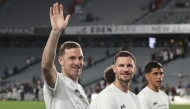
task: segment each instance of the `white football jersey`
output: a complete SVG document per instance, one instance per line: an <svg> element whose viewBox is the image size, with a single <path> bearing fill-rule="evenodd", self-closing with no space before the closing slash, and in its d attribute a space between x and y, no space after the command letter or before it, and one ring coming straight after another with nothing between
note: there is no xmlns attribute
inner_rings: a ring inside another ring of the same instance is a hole
<svg viewBox="0 0 190 109"><path fill-rule="evenodd" d="M101 92L94 98L90 104L90 109L140 109L140 104L138 99L136 95L130 91L126 92L128 93L122 91L119 89L113 84L110 85Z"/></svg>
<svg viewBox="0 0 190 109"><path fill-rule="evenodd" d="M146 86L146 87L139 92L138 97L141 105L141 109L169 109L169 99L167 95L163 92L159 90L159 92L156 92L152 90Z"/></svg>
<svg viewBox="0 0 190 109"><path fill-rule="evenodd" d="M46 107L46 109L89 109L89 104L87 98L81 85L74 81L69 78L68 78L62 73L57 73L56 81L55 86L54 88L49 87L45 82L43 89L44 93L44 99Z"/></svg>

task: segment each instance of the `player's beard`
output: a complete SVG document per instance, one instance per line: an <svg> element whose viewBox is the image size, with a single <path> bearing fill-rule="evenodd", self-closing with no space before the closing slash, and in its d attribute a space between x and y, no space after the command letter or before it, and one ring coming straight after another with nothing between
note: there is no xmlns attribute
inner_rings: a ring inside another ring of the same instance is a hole
<svg viewBox="0 0 190 109"><path fill-rule="evenodd" d="M120 77L117 76L117 78L120 82L129 83L130 82L133 77L131 77L131 79L129 79L125 80Z"/></svg>

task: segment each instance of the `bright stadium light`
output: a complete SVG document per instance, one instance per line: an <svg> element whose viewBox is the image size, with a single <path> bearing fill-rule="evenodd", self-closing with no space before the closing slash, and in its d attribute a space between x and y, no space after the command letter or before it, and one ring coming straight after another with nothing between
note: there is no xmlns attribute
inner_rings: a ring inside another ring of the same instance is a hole
<svg viewBox="0 0 190 109"><path fill-rule="evenodd" d="M149 37L149 47L151 48L155 48L156 38L153 37Z"/></svg>

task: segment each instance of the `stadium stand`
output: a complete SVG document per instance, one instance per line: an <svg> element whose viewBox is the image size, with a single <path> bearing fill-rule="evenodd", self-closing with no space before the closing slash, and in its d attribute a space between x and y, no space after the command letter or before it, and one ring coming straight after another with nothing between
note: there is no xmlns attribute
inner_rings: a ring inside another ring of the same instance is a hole
<svg viewBox="0 0 190 109"><path fill-rule="evenodd" d="M4 63L0 66L0 71L4 71L4 70L7 66L8 70L9 73L11 69L12 70L13 67L17 66L18 69L20 69L25 66L27 65L27 57L32 58L31 61L36 61L34 60L40 59L42 54L43 48L37 48L33 49L29 48L1 48L0 51L0 61ZM3 73L3 72L0 72L1 76L5 75Z"/></svg>
<svg viewBox="0 0 190 109"><path fill-rule="evenodd" d="M168 5L167 5L162 9L160 9L154 12L147 14L147 16L146 16L142 19L135 23L136 24L185 24L190 23L190 19L189 21L190 16L189 11L190 13L189 5L189 1L187 0L173 0L169 2Z"/></svg>
<svg viewBox="0 0 190 109"><path fill-rule="evenodd" d="M0 22L0 27L50 27L49 18L49 7L56 1L52 0L46 0L48 1L42 0L39 1L35 0L30 1L26 0L21 0L17 1L13 0L6 0L5 6L8 7L3 10L5 12L0 13L0 17L3 22ZM57 0L56 2L62 3L63 4L65 8L73 1L71 0Z"/></svg>
<svg viewBox="0 0 190 109"><path fill-rule="evenodd" d="M76 25L116 25L131 24L132 22L142 16L146 13L148 12L148 8L145 7L148 7L149 0L140 1L138 0L133 0L133 2L130 1L132 0L123 0L119 2L114 0L89 0L89 3L86 3L86 6L83 6L82 13L74 13L71 18L70 21L69 26ZM83 14L88 14L86 13L91 13L93 18L93 21L85 22L81 21L80 23L80 16ZM132 10L134 11L131 11Z"/></svg>
<svg viewBox="0 0 190 109"><path fill-rule="evenodd" d="M152 13L147 16L142 20L136 23L137 24L183 24L190 23L189 16L190 18L190 15L189 10L183 10L177 9L175 10L161 10L154 13Z"/></svg>
<svg viewBox="0 0 190 109"><path fill-rule="evenodd" d="M8 62L4 64L5 66L4 68L2 65L1 71L3 71L6 66L8 67L11 65L19 65L18 68L18 69L22 69L20 68L27 66L27 68L22 70L19 74L15 75L12 76L2 81L2 82L7 83L7 82L14 83L17 81L19 81L22 83L24 83L32 81L32 79L31 77L36 74L37 75L41 75L41 65L40 61L34 65L28 66L27 65L26 61L28 57L28 54L37 58L37 59L41 59L41 55L42 55L43 48L33 48L35 49L27 48L20 48L21 52L18 52L19 48L11 48L13 49L7 48L3 48L5 49L1 49L6 51L6 53L3 53L3 50L2 53L4 54L1 54L2 60L0 61L4 62ZM84 57L85 56L91 56L93 60L92 67L96 61L100 61L103 59L107 58L106 53L105 55L106 48L103 47L99 48L92 48L88 47L90 48L85 48L83 49L84 53ZM116 53L119 49L117 47L113 48L109 48L110 54L111 55ZM59 67L57 68L60 68L59 65L60 67L56 57L55 65ZM84 59L86 60L84 61L88 61L88 57ZM14 56L10 56L11 53ZM16 55L17 53L18 55L18 56ZM58 69L59 71L61 70L59 69ZM98 51L98 55L97 53ZM58 55L57 56L58 58Z"/></svg>

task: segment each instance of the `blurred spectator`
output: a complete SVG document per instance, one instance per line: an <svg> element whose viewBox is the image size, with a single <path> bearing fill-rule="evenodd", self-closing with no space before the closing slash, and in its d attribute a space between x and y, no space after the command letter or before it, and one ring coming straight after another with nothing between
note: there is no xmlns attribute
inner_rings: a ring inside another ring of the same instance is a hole
<svg viewBox="0 0 190 109"><path fill-rule="evenodd" d="M168 52L165 48L165 51L164 49L162 53L163 57L163 63L167 63L168 61Z"/></svg>
<svg viewBox="0 0 190 109"><path fill-rule="evenodd" d="M86 20L86 15L83 13L82 12L79 16L79 20L82 22L85 22Z"/></svg>
<svg viewBox="0 0 190 109"><path fill-rule="evenodd" d="M174 53L170 50L169 51L169 57L170 61L172 61L174 57Z"/></svg>
<svg viewBox="0 0 190 109"><path fill-rule="evenodd" d="M9 69L9 75L8 73L9 76L13 74L14 73L13 69Z"/></svg>
<svg viewBox="0 0 190 109"><path fill-rule="evenodd" d="M6 67L3 72L5 78L8 77L9 73L8 72L8 68Z"/></svg>
<svg viewBox="0 0 190 109"><path fill-rule="evenodd" d="M138 79L138 75L135 74L133 77L133 79L131 81L134 83L138 83L137 77Z"/></svg>
<svg viewBox="0 0 190 109"><path fill-rule="evenodd" d="M156 52L154 52L156 51L152 52L151 56L151 60L156 60Z"/></svg>
<svg viewBox="0 0 190 109"><path fill-rule="evenodd" d="M93 94L93 91L91 87L90 86L87 90L86 94L89 101L90 103L92 92Z"/></svg>
<svg viewBox="0 0 190 109"><path fill-rule="evenodd" d="M103 78L100 82L100 87L102 91L106 86L105 80Z"/></svg>
<svg viewBox="0 0 190 109"><path fill-rule="evenodd" d="M24 84L21 84L20 87L19 91L20 93L20 100L23 101L24 99L24 92L25 94L24 89Z"/></svg>
<svg viewBox="0 0 190 109"><path fill-rule="evenodd" d="M31 63L35 62L36 58L37 57L31 56L30 57L30 61Z"/></svg>
<svg viewBox="0 0 190 109"><path fill-rule="evenodd" d="M165 93L166 93L166 91L164 87L165 86L161 86L160 89L162 91Z"/></svg>
<svg viewBox="0 0 190 109"><path fill-rule="evenodd" d="M17 74L18 73L18 69L17 66L14 66L13 69L13 74Z"/></svg>
<svg viewBox="0 0 190 109"><path fill-rule="evenodd" d="M92 13L87 13L86 16L86 22L93 22L94 21L94 17L93 17Z"/></svg>
<svg viewBox="0 0 190 109"><path fill-rule="evenodd" d="M86 60L84 60L84 63L83 64L85 69L88 65L88 64Z"/></svg>
<svg viewBox="0 0 190 109"><path fill-rule="evenodd" d="M15 84L12 89L12 100L17 100L18 92L17 93L17 88L16 84Z"/></svg>
<svg viewBox="0 0 190 109"><path fill-rule="evenodd" d="M141 67L140 65L138 68L138 71L137 78L141 76L142 76L142 72Z"/></svg>
<svg viewBox="0 0 190 109"><path fill-rule="evenodd" d="M178 89L183 88L181 80L180 82L179 80L178 87L177 86Z"/></svg>
<svg viewBox="0 0 190 109"><path fill-rule="evenodd" d="M92 65L92 59L90 55L88 58L88 66L91 67Z"/></svg>
<svg viewBox="0 0 190 109"><path fill-rule="evenodd" d="M94 21L94 17L93 17L92 13L86 13L88 14L81 13L79 16L80 21L83 22L93 22Z"/></svg>
<svg viewBox="0 0 190 109"><path fill-rule="evenodd" d="M35 84L37 80L37 76L38 75L34 74L32 80L33 84Z"/></svg>
<svg viewBox="0 0 190 109"><path fill-rule="evenodd" d="M189 83L186 87L187 96L188 95L190 95L190 81Z"/></svg>
<svg viewBox="0 0 190 109"><path fill-rule="evenodd" d="M33 91L34 95L33 102L35 100L39 101L39 95L40 85L36 83L35 85L34 83L34 88Z"/></svg>
<svg viewBox="0 0 190 109"><path fill-rule="evenodd" d="M95 93L100 93L102 89L101 90L101 86L99 82L98 84L95 85Z"/></svg>
<svg viewBox="0 0 190 109"><path fill-rule="evenodd" d="M30 66L31 62L30 56L28 56L26 62L27 65Z"/></svg>
<svg viewBox="0 0 190 109"><path fill-rule="evenodd" d="M138 84L135 84L134 89L134 93L136 94L140 93L139 92Z"/></svg>
<svg viewBox="0 0 190 109"><path fill-rule="evenodd" d="M144 79L143 84L140 90L141 90L147 86L147 81L145 80Z"/></svg>
<svg viewBox="0 0 190 109"><path fill-rule="evenodd" d="M149 10L150 12L154 12L156 10L156 6L155 5L151 0L149 3Z"/></svg>
<svg viewBox="0 0 190 109"><path fill-rule="evenodd" d="M109 56L110 54L108 47L105 52L106 56Z"/></svg>
<svg viewBox="0 0 190 109"><path fill-rule="evenodd" d="M178 76L181 80L182 79L184 75L182 71L181 70L178 74Z"/></svg>
<svg viewBox="0 0 190 109"><path fill-rule="evenodd" d="M175 87L172 87L170 91L172 96L172 101L174 101L174 96L178 94L177 93Z"/></svg>
<svg viewBox="0 0 190 109"><path fill-rule="evenodd" d="M101 87L99 83L98 82L95 86L94 92L93 92L91 96L91 100L95 98L98 94L99 93L101 92Z"/></svg>
<svg viewBox="0 0 190 109"><path fill-rule="evenodd" d="M164 88L165 89L165 93L168 95L169 95L170 89L169 85L167 83Z"/></svg>
<svg viewBox="0 0 190 109"><path fill-rule="evenodd" d="M7 96L7 100L11 100L11 95L12 93L10 89L8 89L6 90Z"/></svg>
<svg viewBox="0 0 190 109"><path fill-rule="evenodd" d="M185 7L189 7L189 3L184 1L177 1L175 5L175 7L184 8Z"/></svg>

